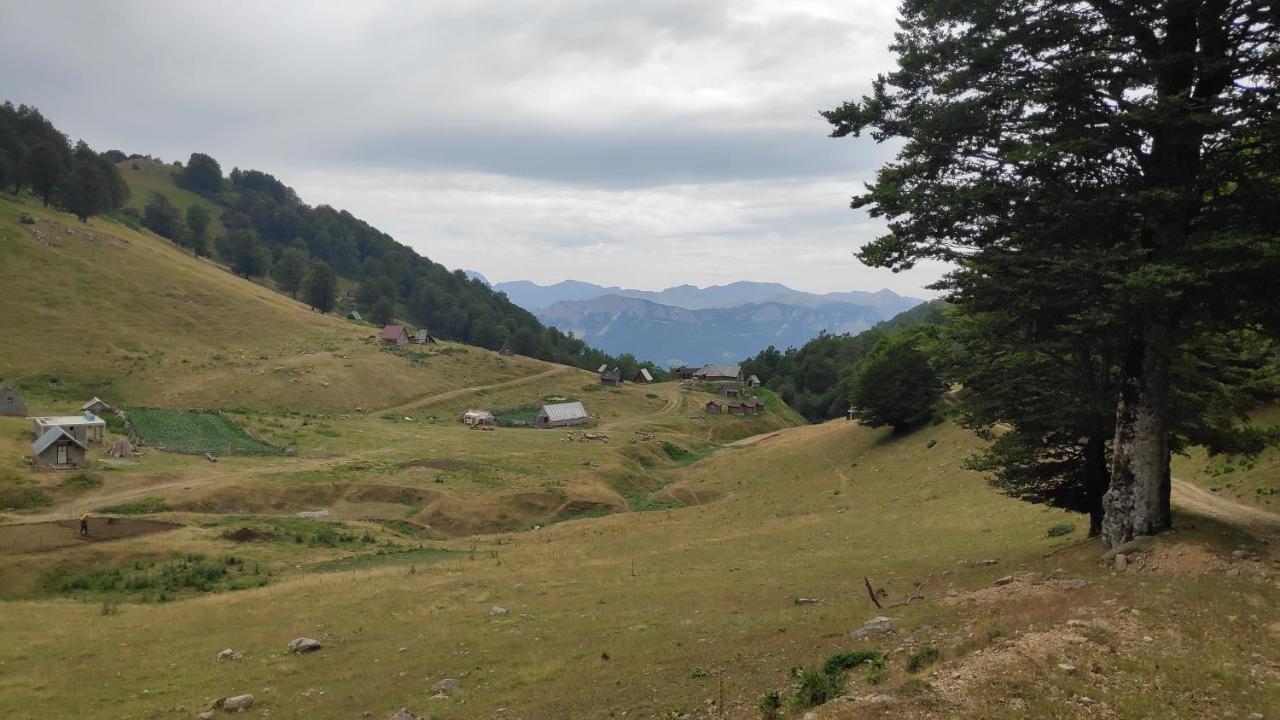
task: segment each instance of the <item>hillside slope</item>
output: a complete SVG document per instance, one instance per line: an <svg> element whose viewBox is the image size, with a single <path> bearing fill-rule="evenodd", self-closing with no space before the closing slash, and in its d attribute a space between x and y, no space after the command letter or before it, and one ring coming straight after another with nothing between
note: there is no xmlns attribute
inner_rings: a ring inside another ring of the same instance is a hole
<svg viewBox="0 0 1280 720"><path fill-rule="evenodd" d="M313 312L300 302L233 275L212 262L196 258L163 239L100 218L83 225L67 214L41 208L39 204L0 194L0 302L6 311L0 317L0 377L17 385L30 400L81 401L95 395L133 405L237 407L301 410L375 410L459 387L484 385L545 371L553 365L521 357L504 358L488 351L449 343L394 353L373 339L377 329ZM22 214L30 214L35 224L21 223Z"/></svg>

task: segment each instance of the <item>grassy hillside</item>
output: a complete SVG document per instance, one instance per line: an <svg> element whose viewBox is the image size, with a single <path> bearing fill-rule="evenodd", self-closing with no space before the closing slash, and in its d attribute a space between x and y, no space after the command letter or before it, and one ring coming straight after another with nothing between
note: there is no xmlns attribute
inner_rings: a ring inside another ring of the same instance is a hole
<svg viewBox="0 0 1280 720"><path fill-rule="evenodd" d="M137 209L140 213L156 194L164 196L184 214L190 205L201 205L208 211L211 219L210 236L215 237L226 233L220 219L222 210L213 202L197 194L176 186L173 178L182 168L144 158L121 161L116 165L131 191L128 206Z"/></svg>
<svg viewBox="0 0 1280 720"><path fill-rule="evenodd" d="M491 352L450 343L392 353L374 339L377 329L314 313L301 303L228 273L212 263L191 256L164 240L99 218L85 226L66 215L6 195L0 197L0 267L4 268L0 330L7 341L0 346L0 375L19 386L37 411L41 403L78 403L95 394L125 405L352 411L379 409L459 387L484 385L545 371L555 366L521 357L503 358ZM23 213L33 216L36 224L21 224Z"/></svg>
<svg viewBox="0 0 1280 720"><path fill-rule="evenodd" d="M1099 561L1096 544L1080 544L1085 523L1076 517L1000 497L959 465L974 439L946 424L899 437L840 421L774 433L671 470L670 492L698 501L689 507L563 522L539 530L434 543L372 563L319 563L325 545L291 540L235 541L224 532L243 526L287 536L315 524L266 526L259 520L195 524L170 532L73 548L61 554L162 555L169 547L242 561L214 583L252 585L253 569L289 552L306 572L250 589L114 608L88 592L87 601L44 600L0 605L9 641L0 645L0 713L100 717L168 712L191 715L217 698L250 691L271 714L382 718L404 705L428 717L643 717L754 718L756 697L772 688L791 693L790 667L817 667L832 653L869 647L889 653L885 674L873 685L856 671L842 690L850 699L822 707L822 717L968 717L1187 716L1265 713L1280 700L1272 666L1280 647L1271 612L1280 595L1262 563L1231 559L1231 549L1248 540L1205 522L1179 517L1180 528L1122 573ZM857 641L848 634L876 614L890 616L896 635ZM320 638L326 649L313 655L288 656L285 644L302 635ZM534 441L560 433L471 433L500 443ZM938 662L908 673L907 658L927 645L939 649ZM461 689L436 699L432 686L443 678L460 679ZM870 604L862 578L883 589L883 611ZM246 653L241 661L216 663L213 655L227 646ZM369 541L386 542L385 525Z"/></svg>

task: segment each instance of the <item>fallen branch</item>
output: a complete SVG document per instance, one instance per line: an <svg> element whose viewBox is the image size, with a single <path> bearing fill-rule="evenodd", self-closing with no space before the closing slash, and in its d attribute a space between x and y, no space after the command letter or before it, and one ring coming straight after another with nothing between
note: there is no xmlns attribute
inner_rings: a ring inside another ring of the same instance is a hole
<svg viewBox="0 0 1280 720"><path fill-rule="evenodd" d="M878 599L870 581L865 575L864 577L864 581L871 600L879 610L884 608Z"/></svg>
<svg viewBox="0 0 1280 720"><path fill-rule="evenodd" d="M907 598L907 605L916 600L924 600L924 596L921 594L921 590L931 581L933 574L932 570L927 577L922 582L917 585L915 593Z"/></svg>

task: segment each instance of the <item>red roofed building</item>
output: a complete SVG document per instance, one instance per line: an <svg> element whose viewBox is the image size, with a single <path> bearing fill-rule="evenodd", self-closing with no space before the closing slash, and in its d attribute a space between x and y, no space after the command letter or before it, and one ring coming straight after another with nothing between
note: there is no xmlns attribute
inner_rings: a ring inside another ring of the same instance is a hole
<svg viewBox="0 0 1280 720"><path fill-rule="evenodd" d="M385 325L382 331L381 340L399 345L407 344L409 340L405 327L402 325Z"/></svg>

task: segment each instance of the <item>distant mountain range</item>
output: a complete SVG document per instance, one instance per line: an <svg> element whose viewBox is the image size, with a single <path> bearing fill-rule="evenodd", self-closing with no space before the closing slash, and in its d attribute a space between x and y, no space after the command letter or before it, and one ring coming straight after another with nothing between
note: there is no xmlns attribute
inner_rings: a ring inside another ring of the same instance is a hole
<svg viewBox="0 0 1280 720"><path fill-rule="evenodd" d="M659 291L632 290L571 280L548 286L522 281L495 283L492 289L504 292L511 301L535 313L543 323L568 332L611 354L630 353L642 360L651 360L665 366L740 361L771 345L784 349L789 346L800 346L823 331L834 333L857 333L924 301L887 291L815 294L798 291L779 283L741 282L704 288L684 284Z"/></svg>
<svg viewBox="0 0 1280 720"><path fill-rule="evenodd" d="M609 287L573 280L568 280L544 287L528 281L500 282L492 285L494 290L504 292L513 303L535 312L558 302L588 300L608 295L648 300L655 303L693 310L736 307L749 304L777 303L810 307L834 303L846 303L882 309L888 317L919 304L922 300L900 296L888 290L873 292L858 291L818 294L803 292L778 283L740 281L726 285L701 288L688 284L670 287L660 291L650 291Z"/></svg>

